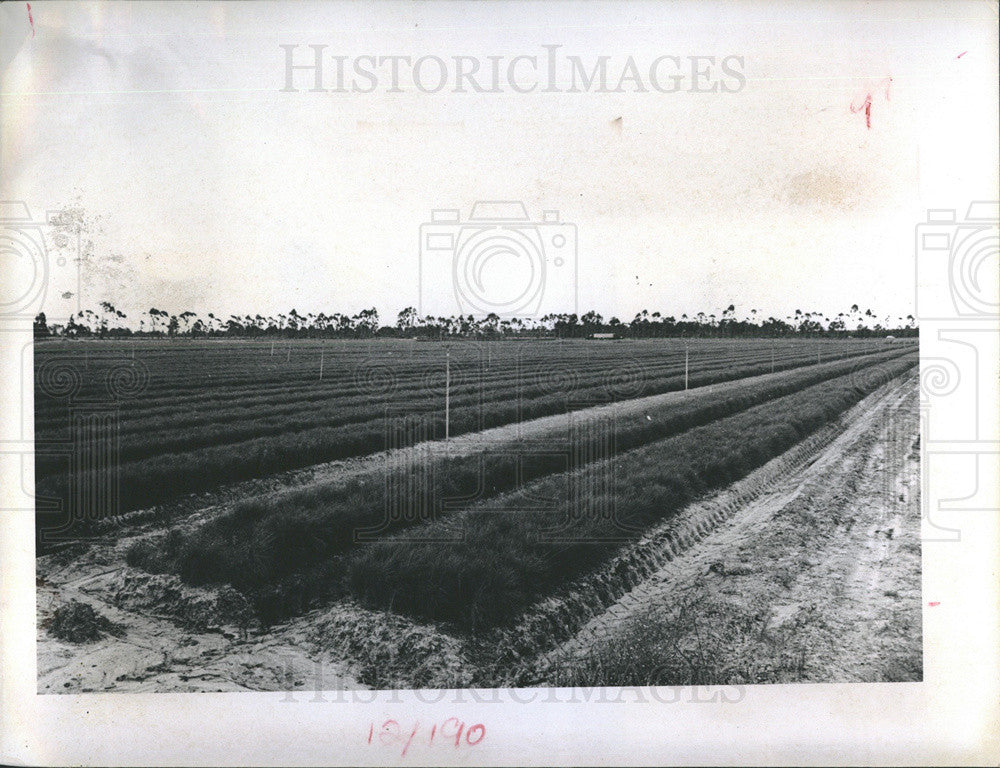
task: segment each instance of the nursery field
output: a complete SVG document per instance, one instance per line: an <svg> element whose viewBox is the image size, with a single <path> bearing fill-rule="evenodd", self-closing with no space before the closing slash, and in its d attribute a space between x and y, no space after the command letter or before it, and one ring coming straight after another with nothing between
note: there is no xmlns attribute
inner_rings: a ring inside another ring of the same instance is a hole
<svg viewBox="0 0 1000 768"><path fill-rule="evenodd" d="M752 634L774 624L771 604L788 594L804 606L825 586L804 586L811 568L847 568L859 547L877 555L903 526L881 505L886 483L902 483L891 498L910 498L914 466L917 345L905 342L770 340L442 343L383 340L370 342L257 342L40 343L36 351L37 432L56 441L73 427L76 410L113 399L117 407L122 495L136 512L94 526L99 536L83 548L53 549L38 560L47 602L39 621L54 622L53 605L80 600L113 619L124 633L94 646L134 676L80 675L74 670L102 666L61 645L46 652L45 690L272 690L296 670L325 658L350 687L485 687L594 679L646 681L667 668L666 684L744 680L744 671L725 672L719 659L657 614L655 634L616 624L618 612L642 618L646 592L673 607L670 561L705 591L744 573L758 601L722 618ZM899 590L857 594L852 606L912 591L912 541L899 540ZM808 675L781 655L759 647L775 682ZM81 480L42 457L38 488ZM896 636L905 664L886 673L891 680L919 674L909 640ZM709 661L689 669L692 651L663 646L663 636L692 646ZM719 618L683 603L713 633ZM729 558L705 562L698 541ZM616 656L612 635L638 650ZM895 664L897 650L885 646L886 664ZM768 556L745 555L751 543ZM873 520L853 528L857 514ZM449 438L445 440L446 379ZM822 666L815 680L835 674Z"/></svg>
<svg viewBox="0 0 1000 768"><path fill-rule="evenodd" d="M128 552L128 563L148 571L177 574L191 585L229 584L249 597L262 621L277 621L346 595L422 619L447 621L471 632L504 624L560 583L600 563L607 555L703 493L732 482L790 448L868 394L915 365L916 351L906 347L891 348L679 392L638 398L576 412L579 416L528 432L513 430L478 441L459 441L435 451L410 449L395 459L372 463L350 476L244 500L198 526L136 543Z"/></svg>
<svg viewBox="0 0 1000 768"><path fill-rule="evenodd" d="M35 344L35 434L39 445L66 442L80 408L113 407L119 510L139 509L188 493L329 461L370 454L387 448L387 414L422 414L423 434L433 439L445 436L445 384L448 379L449 433L453 436L595 405L775 372L859 357L885 349L885 342L868 340L659 340L608 342L556 340L436 343L407 340L337 341L164 340L63 340ZM71 464L64 452L39 450L35 474L40 494L66 498L70 484L87 485L88 478L70 476L95 472L84 459Z"/></svg>

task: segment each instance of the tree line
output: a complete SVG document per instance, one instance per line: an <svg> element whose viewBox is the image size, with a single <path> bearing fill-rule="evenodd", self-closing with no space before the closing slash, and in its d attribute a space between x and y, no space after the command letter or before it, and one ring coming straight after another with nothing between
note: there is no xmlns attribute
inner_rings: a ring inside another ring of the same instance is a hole
<svg viewBox="0 0 1000 768"><path fill-rule="evenodd" d="M677 317L643 309L630 320L604 317L593 309L583 314L550 314L537 318L503 318L493 313L480 318L468 314L444 317L420 316L413 306L400 310L393 325L383 325L375 307L353 314L298 313L294 308L277 316L247 315L220 316L209 312L204 318L189 310L175 314L153 307L133 321L107 300L99 303L99 311L83 310L71 316L66 324L49 323L43 312L35 317L34 330L36 338L57 337L69 338L178 337L205 338L358 338L391 337L436 339L462 337L479 338L529 337L542 338L586 338L596 334L610 334L618 338L844 336L868 337L885 335L916 336L918 332L915 317L881 317L870 308L862 311L858 304L834 316L798 309L786 317L765 316L754 308L740 317L732 304L718 315L699 312L691 316L684 314Z"/></svg>

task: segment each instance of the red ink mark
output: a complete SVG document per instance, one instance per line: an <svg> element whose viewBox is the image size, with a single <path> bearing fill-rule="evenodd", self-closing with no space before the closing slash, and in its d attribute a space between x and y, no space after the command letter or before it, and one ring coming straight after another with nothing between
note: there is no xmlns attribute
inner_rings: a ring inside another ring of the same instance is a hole
<svg viewBox="0 0 1000 768"><path fill-rule="evenodd" d="M933 601L928 603L928 605L931 607L935 607L941 604L940 603L939 601Z"/></svg>
<svg viewBox="0 0 1000 768"><path fill-rule="evenodd" d="M865 111L867 128L870 129L871 125L870 114L872 101L870 93L867 93L862 105L855 107L852 101L850 108L851 112L855 114L863 110Z"/></svg>
<svg viewBox="0 0 1000 768"><path fill-rule="evenodd" d="M890 88L892 81L892 77L887 77L880 82L875 88L867 91L861 104L856 107L853 101L849 106L852 113L856 113L864 111L866 119L866 127L870 130L871 124L872 90L884 88L884 94L886 101L890 101Z"/></svg>
<svg viewBox="0 0 1000 768"><path fill-rule="evenodd" d="M467 731L466 738L467 743L471 746L478 744L485 736L485 727L481 724L474 725ZM472 739L473 732L478 732L479 736L474 742Z"/></svg>
<svg viewBox="0 0 1000 768"><path fill-rule="evenodd" d="M465 723L456 717L451 717L441 723L433 723L426 746L433 746L439 724L443 735L449 739L454 735L454 748L473 747L484 741L486 728L481 722L467 728ZM401 748L400 756L405 757L410 747L415 741L419 744L423 738L417 740L421 726L418 720L414 723L409 734L405 736L398 721L386 720L380 727L378 739L374 739L375 731L374 722L370 723L367 744L379 744L383 746Z"/></svg>
<svg viewBox="0 0 1000 768"><path fill-rule="evenodd" d="M457 727L455 734L455 748L459 746L464 725L458 718L453 717L446 720L442 725L442 732L443 736L450 735L445 733L445 726L449 723L454 722Z"/></svg>
<svg viewBox="0 0 1000 768"><path fill-rule="evenodd" d="M416 734L419 727L419 721L414 726L406 743L401 753L401 757L405 757L405 755L413 739Z"/></svg>
<svg viewBox="0 0 1000 768"><path fill-rule="evenodd" d="M380 733L379 740L382 744L389 745L399 742L400 737L400 728L398 722L394 720L387 720L382 724L382 728Z"/></svg>
<svg viewBox="0 0 1000 768"><path fill-rule="evenodd" d="M963 57L969 51L963 51L963 52L959 54L956 58L959 59Z"/></svg>
<svg viewBox="0 0 1000 768"><path fill-rule="evenodd" d="M26 3L29 22L32 30L32 37L36 36L35 35L35 31L33 23L33 19L31 11L30 3Z"/></svg>

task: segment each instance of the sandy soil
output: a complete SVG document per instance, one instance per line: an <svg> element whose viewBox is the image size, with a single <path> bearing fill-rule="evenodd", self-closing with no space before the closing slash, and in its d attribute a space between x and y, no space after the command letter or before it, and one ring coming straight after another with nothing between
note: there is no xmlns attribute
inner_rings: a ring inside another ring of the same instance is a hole
<svg viewBox="0 0 1000 768"><path fill-rule="evenodd" d="M868 398L839 421L724 491L694 505L626 550L586 583L576 583L526 616L523 625L495 640L489 669L483 668L483 653L437 627L340 602L260 633L231 593L187 587L172 577L146 575L124 566L124 551L135 538L203 520L248 494L351 476L385 460L384 455L332 464L228 489L224 495L203 495L135 516L128 538L38 558L38 692L288 690L378 687L437 687L517 681L542 684L556 680L568 660L576 670L587 670L608 645L621 645L634 621L677 631L676 605L696 595L708 614L738 615L753 607L765 632L794 638L794 670L774 674L775 679L911 679L920 669L918 466L911 444L918 430L913 373ZM71 600L84 602L125 629L124 635L79 645L53 639L45 628L55 609ZM545 437L567 428L564 414L454 439L446 450L472 452L487 442ZM714 389L743 386L746 381L640 399L610 406L624 415ZM883 440L885 415L894 413L891 441ZM786 641L780 651L783 659L791 653Z"/></svg>
<svg viewBox="0 0 1000 768"><path fill-rule="evenodd" d="M38 610L38 693L76 693L96 691L139 692L254 691L311 689L320 670L330 688L364 688L338 663L307 647L303 627L286 627L266 635L251 635L238 626L219 624L209 626L179 622L177 615L160 615L117 607L115 596L124 568L120 566L102 570L95 566L83 575L75 564L70 569L72 578L61 580L66 571L55 571L50 580L40 577L37 582ZM96 642L76 644L50 637L45 627L55 608L72 600L89 604L99 613L125 628L123 637L107 635Z"/></svg>

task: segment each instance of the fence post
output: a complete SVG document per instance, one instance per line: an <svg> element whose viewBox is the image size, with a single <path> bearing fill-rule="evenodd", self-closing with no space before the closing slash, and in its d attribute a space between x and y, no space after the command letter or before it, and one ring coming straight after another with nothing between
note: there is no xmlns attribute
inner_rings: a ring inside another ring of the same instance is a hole
<svg viewBox="0 0 1000 768"><path fill-rule="evenodd" d="M689 385L689 347L686 343L685 350L685 386L684 388L687 392Z"/></svg>
<svg viewBox="0 0 1000 768"><path fill-rule="evenodd" d="M448 442L450 435L450 348L446 347L446 370L445 403L445 441Z"/></svg>

